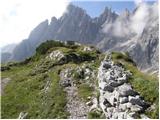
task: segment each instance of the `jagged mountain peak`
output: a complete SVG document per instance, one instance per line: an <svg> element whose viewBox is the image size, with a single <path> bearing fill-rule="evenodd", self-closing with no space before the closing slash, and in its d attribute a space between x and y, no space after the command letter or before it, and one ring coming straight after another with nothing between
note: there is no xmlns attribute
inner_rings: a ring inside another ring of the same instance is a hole
<svg viewBox="0 0 160 120"><path fill-rule="evenodd" d="M72 4L69 4L67 7L66 12L65 13L69 15L77 15L75 14L88 15L89 16L84 9L81 8Z"/></svg>
<svg viewBox="0 0 160 120"><path fill-rule="evenodd" d="M130 12L126 7L125 9L120 15L120 16L129 17L131 13Z"/></svg>

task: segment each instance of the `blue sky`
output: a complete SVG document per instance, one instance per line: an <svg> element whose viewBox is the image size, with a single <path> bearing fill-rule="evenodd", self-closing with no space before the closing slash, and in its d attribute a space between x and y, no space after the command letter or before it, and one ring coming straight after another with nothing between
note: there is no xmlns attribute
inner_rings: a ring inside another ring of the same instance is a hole
<svg viewBox="0 0 160 120"><path fill-rule="evenodd" d="M126 9L124 8L126 8L131 11L133 11L136 6L135 1L131 0L133 1L129 0L131 1L127 0L129 1L123 1L119 0L121 1L116 0L118 1L112 0L114 1L74 1L71 3L84 9L85 9L88 14L92 17L96 17L100 15L104 10L105 7L107 6L117 13L120 13ZM146 1L150 4L154 3L153 2L153 0L151 1L152 0L148 1Z"/></svg>

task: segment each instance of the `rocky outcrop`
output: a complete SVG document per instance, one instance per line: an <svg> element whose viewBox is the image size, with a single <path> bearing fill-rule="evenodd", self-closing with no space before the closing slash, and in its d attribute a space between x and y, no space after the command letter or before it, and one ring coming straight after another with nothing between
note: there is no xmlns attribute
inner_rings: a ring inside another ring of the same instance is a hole
<svg viewBox="0 0 160 120"><path fill-rule="evenodd" d="M49 59L58 61L64 57L64 55L61 51L57 50L52 52L49 54L50 55L46 57L49 58Z"/></svg>
<svg viewBox="0 0 160 120"><path fill-rule="evenodd" d="M99 102L100 100L100 105L102 109L105 114L106 118L111 119L124 119L135 118L139 117L141 113L143 113L148 106L148 105L140 96L137 92L133 90L132 86L127 82L129 77L132 75L130 72L125 70L122 66L115 64L114 63L111 59L110 55L108 55L101 63L98 73L98 80L100 93Z"/></svg>

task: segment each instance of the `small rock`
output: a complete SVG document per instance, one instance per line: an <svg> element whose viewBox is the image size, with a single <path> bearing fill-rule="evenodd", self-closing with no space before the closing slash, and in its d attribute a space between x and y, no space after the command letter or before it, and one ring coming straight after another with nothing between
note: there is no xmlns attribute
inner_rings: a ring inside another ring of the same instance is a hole
<svg viewBox="0 0 160 120"><path fill-rule="evenodd" d="M118 115L118 119L126 119L127 118L127 114L124 112L119 112Z"/></svg>
<svg viewBox="0 0 160 120"><path fill-rule="evenodd" d="M113 81L108 84L113 87L118 87L120 85L118 84L120 83L116 82Z"/></svg>
<svg viewBox="0 0 160 120"><path fill-rule="evenodd" d="M137 117L137 113L136 112L133 112L129 113L129 116L133 118L136 118Z"/></svg>
<svg viewBox="0 0 160 120"><path fill-rule="evenodd" d="M22 119L27 118L25 117L29 114L26 112L20 112L18 119Z"/></svg>
<svg viewBox="0 0 160 120"><path fill-rule="evenodd" d="M132 105L131 107L131 111L134 112L138 112L142 110L143 108L141 106L137 105Z"/></svg>
<svg viewBox="0 0 160 120"><path fill-rule="evenodd" d="M104 62L103 64L103 68L107 69L111 68L111 64L107 63L109 62Z"/></svg>
<svg viewBox="0 0 160 120"><path fill-rule="evenodd" d="M94 104L92 103L94 102L90 101L86 103L86 105L91 106Z"/></svg>
<svg viewBox="0 0 160 120"><path fill-rule="evenodd" d="M112 117L114 119L118 119L118 114L116 113L114 113Z"/></svg>
<svg viewBox="0 0 160 120"><path fill-rule="evenodd" d="M114 88L112 86L108 85L106 85L103 90L105 91L112 92L114 91Z"/></svg>
<svg viewBox="0 0 160 120"><path fill-rule="evenodd" d="M120 97L120 99L119 99L121 104L126 103L128 102L128 98L126 97Z"/></svg>
<svg viewBox="0 0 160 120"><path fill-rule="evenodd" d="M90 100L91 100L91 96L88 96L87 99Z"/></svg>
<svg viewBox="0 0 160 120"><path fill-rule="evenodd" d="M60 80L60 85L64 87L68 87L71 86L71 80L69 79L63 79L65 80Z"/></svg>
<svg viewBox="0 0 160 120"><path fill-rule="evenodd" d="M90 47L84 47L83 51L91 51L94 50Z"/></svg>
<svg viewBox="0 0 160 120"><path fill-rule="evenodd" d="M140 117L143 119L151 119L149 118L145 115L145 114L141 114Z"/></svg>

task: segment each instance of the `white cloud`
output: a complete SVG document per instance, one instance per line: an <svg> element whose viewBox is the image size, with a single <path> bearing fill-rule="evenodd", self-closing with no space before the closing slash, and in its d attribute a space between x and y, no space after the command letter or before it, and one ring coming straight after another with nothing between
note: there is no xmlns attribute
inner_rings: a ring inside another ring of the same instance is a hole
<svg viewBox="0 0 160 120"><path fill-rule="evenodd" d="M157 22L155 21L158 20L158 3L156 2L152 5L148 4L144 2L138 3L137 2L138 8L139 9L136 9L135 13L130 15L129 19L126 19L126 17L121 15L120 16L114 23L107 24L109 23L104 24L103 31L104 33L108 34L112 33L113 36L120 37L126 37L131 35L135 35L139 36L141 35L143 31L146 26L155 26Z"/></svg>
<svg viewBox="0 0 160 120"><path fill-rule="evenodd" d="M23 39L27 38L31 30L41 22L45 20L45 19L49 19L54 16L58 17L57 18L61 16L65 10L69 2L69 0L0 0L0 42L1 40L0 47L10 43L15 43L19 42Z"/></svg>

